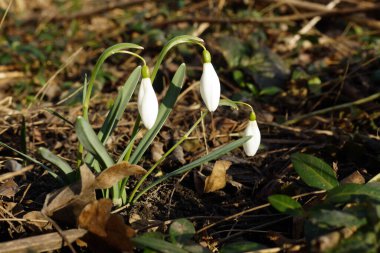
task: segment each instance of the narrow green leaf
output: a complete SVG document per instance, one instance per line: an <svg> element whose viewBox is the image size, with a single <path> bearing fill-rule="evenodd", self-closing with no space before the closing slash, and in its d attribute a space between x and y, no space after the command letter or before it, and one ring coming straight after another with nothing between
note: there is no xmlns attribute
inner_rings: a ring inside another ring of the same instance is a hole
<svg viewBox="0 0 380 253"><path fill-rule="evenodd" d="M66 175L72 172L73 172L73 170L68 163L59 157L54 154L49 150L45 148L41 147L38 150L42 157L48 161L55 165L63 171Z"/></svg>
<svg viewBox="0 0 380 253"><path fill-rule="evenodd" d="M139 65L131 74L127 80L124 85L120 90L117 97L106 118L98 134L98 138L100 139L103 144L105 144L108 138L114 129L117 125L122 116L139 81L141 73L141 68Z"/></svg>
<svg viewBox="0 0 380 253"><path fill-rule="evenodd" d="M48 167L43 164L32 157L25 154L15 149L0 141L0 145L8 149L9 149L18 154L22 157L40 166L46 170L55 178L62 182L63 182L58 176L55 172L54 172Z"/></svg>
<svg viewBox="0 0 380 253"><path fill-rule="evenodd" d="M266 247L258 243L246 241L240 241L242 242L237 242L229 244L223 246L220 252L221 253L236 253L251 252L255 252L266 248Z"/></svg>
<svg viewBox="0 0 380 253"><path fill-rule="evenodd" d="M315 224L316 224L321 227L325 227L327 226L329 228L333 227L337 228L344 227L350 227L354 226L358 228L363 225L367 224L367 220L358 216L354 214L348 213L343 211L335 210L334 210L319 209L311 213L310 221Z"/></svg>
<svg viewBox="0 0 380 253"><path fill-rule="evenodd" d="M158 114L157 119L154 125L144 136L140 141L140 142L136 149L133 153L130 158L130 163L135 164L138 162L150 145L162 127L171 112L179 94L184 82L186 72L186 68L185 64L181 64L174 76L165 97L160 105Z"/></svg>
<svg viewBox="0 0 380 253"><path fill-rule="evenodd" d="M242 145L251 138L250 136L246 136L246 137L241 138L230 143L224 146L218 148L213 151L207 155L204 156L178 169L169 173L155 181L143 190L137 195L133 201L134 203L138 199L146 192L155 186L164 181L174 176L180 175L192 169L212 160L214 160L227 153L233 150Z"/></svg>
<svg viewBox="0 0 380 253"><path fill-rule="evenodd" d="M371 199L380 202L380 183L375 182L373 183L368 183L363 185L355 184L345 184L337 187L331 190L327 193L326 201L332 203L345 203L351 201L365 199Z"/></svg>
<svg viewBox="0 0 380 253"><path fill-rule="evenodd" d="M239 108L237 104L233 101L229 99L221 99L219 103L219 106L228 106L235 110L238 110Z"/></svg>
<svg viewBox="0 0 380 253"><path fill-rule="evenodd" d="M57 112L49 108L46 108L45 110L54 116L58 117L59 118L70 125L70 126L74 127L74 124L63 116Z"/></svg>
<svg viewBox="0 0 380 253"><path fill-rule="evenodd" d="M110 167L115 164L114 162L98 138L94 131L90 125L83 117L79 116L76 121L75 128L78 138L80 142L88 152L89 152L100 162L103 169Z"/></svg>
<svg viewBox="0 0 380 253"><path fill-rule="evenodd" d="M322 160L314 156L306 154L296 153L291 155L291 160L293 164L294 168L303 181L308 185L312 187L318 188L320 189L329 190L339 185L338 180L337 182L336 176L332 168L326 163Z"/></svg>
<svg viewBox="0 0 380 253"><path fill-rule="evenodd" d="M188 219L182 218L181 219L177 219L170 225L169 232L170 237L173 243L174 242L184 243L193 237L195 233L196 232L193 224Z"/></svg>
<svg viewBox="0 0 380 253"><path fill-rule="evenodd" d="M144 249L145 248L149 248L165 253L188 253L187 251L182 249L175 245L160 239L152 238L147 239L143 236L139 236L141 237L136 237L131 239L136 245Z"/></svg>
<svg viewBox="0 0 380 253"><path fill-rule="evenodd" d="M280 212L289 214L294 215L301 215L303 214L303 210L301 204L295 200L290 197L286 195L276 194L278 195L272 195L268 197L268 200L271 205Z"/></svg>

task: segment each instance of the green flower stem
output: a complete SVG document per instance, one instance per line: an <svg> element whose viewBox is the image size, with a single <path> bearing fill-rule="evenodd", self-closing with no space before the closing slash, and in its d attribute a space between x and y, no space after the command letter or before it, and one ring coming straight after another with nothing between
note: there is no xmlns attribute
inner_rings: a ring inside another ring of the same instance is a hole
<svg viewBox="0 0 380 253"><path fill-rule="evenodd" d="M204 42L203 40L197 37L188 35L184 35L182 36L178 36L170 40L164 47L161 51L159 55L156 63L152 72L151 77L152 83L153 83L159 68L162 62L166 55L174 46L185 43L190 43L195 44L201 46L205 51L205 48L202 43Z"/></svg>
<svg viewBox="0 0 380 253"><path fill-rule="evenodd" d="M207 114L207 112L201 114L201 116L188 131L178 142L174 145L157 161L148 171L140 180L134 189L129 198L129 202L130 204L133 200L136 193L142 184L146 179L154 170L155 168L165 160L167 156L171 154L178 146L184 142L202 121Z"/></svg>
<svg viewBox="0 0 380 253"><path fill-rule="evenodd" d="M127 50L122 50L117 53L123 53L128 54L140 59L143 63L143 65L146 65L146 63L145 59L138 54L132 52Z"/></svg>
<svg viewBox="0 0 380 253"><path fill-rule="evenodd" d="M94 83L96 79L98 73L102 65L107 58L112 55L121 51L122 51L127 48L142 49L144 48L140 46L135 44L129 43L120 43L106 49L99 58L91 74L90 80L89 80L87 88L85 97L83 103L83 115L84 119L88 120L88 113L90 101L91 96Z"/></svg>

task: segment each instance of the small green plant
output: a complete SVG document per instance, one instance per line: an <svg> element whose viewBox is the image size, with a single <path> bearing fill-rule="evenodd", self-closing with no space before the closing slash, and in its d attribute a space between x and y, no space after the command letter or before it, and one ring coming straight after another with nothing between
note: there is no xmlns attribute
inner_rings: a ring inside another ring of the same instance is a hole
<svg viewBox="0 0 380 253"><path fill-rule="evenodd" d="M99 173L112 166L123 161L133 164L138 164L143 155L159 132L172 110L184 83L186 68L185 64L180 65L172 79L168 90L162 102L159 104L152 84L161 65L167 53L174 47L181 44L192 44L202 48L203 72L200 82L200 94L208 110L201 111L199 118L183 137L163 155L161 159L154 164L140 180L129 195L124 189L128 181L128 177L114 185L111 190L103 190L104 197L112 197L114 204L119 206L123 204L133 203L151 188L169 178L186 172L196 167L215 159L232 150L244 144L244 149L247 155L254 156L259 147L261 136L256 120L256 116L251 106L243 102L226 100L220 100L220 84L218 76L211 62L211 55L203 44L203 40L197 37L184 35L173 38L165 45L160 53L151 73L143 57L129 50L143 50L140 45L129 43L122 43L114 45L106 49L99 58L91 74L89 81L84 83L83 96L83 116L78 117L74 125L80 144L78 148L78 167L84 164L94 171ZM247 106L252 110L248 126L243 137L214 150L206 155L163 176L144 188L140 189L146 179L175 148L186 140L207 115L208 111L212 112L216 110L219 105L228 105L236 109L239 105ZM105 60L115 54L127 54L136 58L142 62L143 66L135 68L119 92L100 130L96 133L89 122L89 112L91 95L96 78ZM141 79L137 102L139 114L134 124L133 132L129 142L126 146L121 156L115 161L105 148L105 144L120 120ZM72 182L76 177L75 170L63 160L45 148L39 148L42 157L58 167L61 171L66 182ZM147 131L135 148L134 142L141 128L141 120Z"/></svg>
<svg viewBox="0 0 380 253"><path fill-rule="evenodd" d="M195 229L192 223L186 219L182 218L173 221L169 228L168 235L163 234L158 232L148 232L141 235L132 239L138 248L144 249L144 252L162 252L185 253L204 253L211 252L207 249L194 242L193 238L195 234Z"/></svg>
<svg viewBox="0 0 380 253"><path fill-rule="evenodd" d="M331 166L320 159L311 155L296 153L291 156L291 158L294 168L301 178L308 186L322 190L320 193L327 193L322 202L308 208L303 208L298 201L286 195L278 194L267 197L271 205L280 212L294 216L302 217L305 221L304 231L307 241L310 242L309 248L313 251L318 252L378 252L380 248L378 241L380 234L380 183L373 180L365 184L355 184L349 183L340 185Z"/></svg>

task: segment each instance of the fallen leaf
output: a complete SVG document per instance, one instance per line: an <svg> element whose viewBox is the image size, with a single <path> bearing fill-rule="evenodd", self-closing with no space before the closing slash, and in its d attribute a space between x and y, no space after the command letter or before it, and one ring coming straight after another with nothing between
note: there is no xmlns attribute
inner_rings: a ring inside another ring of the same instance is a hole
<svg viewBox="0 0 380 253"><path fill-rule="evenodd" d="M82 228L86 229L91 232L99 236L104 237L107 235L105 228L111 213L110 212L112 208L112 201L109 199L101 199L90 203L85 206L82 211L78 218L78 225Z"/></svg>
<svg viewBox="0 0 380 253"><path fill-rule="evenodd" d="M24 219L31 220L27 222L28 227L34 231L42 231L51 230L52 228L52 224L49 222L37 222L32 220L45 220L47 221L44 215L39 211L33 211L29 212L24 215L23 216Z"/></svg>
<svg viewBox="0 0 380 253"><path fill-rule="evenodd" d="M365 183L365 179L364 178L359 171L356 171L354 172L340 181L341 184L346 184L350 183L359 184L363 184Z"/></svg>
<svg viewBox="0 0 380 253"><path fill-rule="evenodd" d="M79 215L84 207L89 203L96 200L94 185L95 185L95 177L90 170L85 164L80 167L81 180L70 185L57 190L47 195L41 212L57 221L61 221L65 223L74 225Z"/></svg>
<svg viewBox="0 0 380 253"><path fill-rule="evenodd" d="M220 161L216 161L211 174L210 176L206 177L204 191L206 193L213 192L221 189L225 187L227 178L226 177L226 173L227 169L233 164L229 161L219 160Z"/></svg>
<svg viewBox="0 0 380 253"><path fill-rule="evenodd" d="M160 142L154 142L151 149L152 159L155 163L156 162L160 159L161 159L161 158L165 152L163 150L164 144Z"/></svg>
<svg viewBox="0 0 380 253"><path fill-rule="evenodd" d="M17 193L19 188L17 184L13 179L10 179L0 185L0 196L2 196L10 198L14 197L16 193Z"/></svg>
<svg viewBox="0 0 380 253"><path fill-rule="evenodd" d="M141 175L146 173L146 170L144 169L140 166L132 164L130 164L127 162L122 162L110 167L100 173L96 178L95 190L96 189L104 189L112 187L115 184L126 177L136 175Z"/></svg>

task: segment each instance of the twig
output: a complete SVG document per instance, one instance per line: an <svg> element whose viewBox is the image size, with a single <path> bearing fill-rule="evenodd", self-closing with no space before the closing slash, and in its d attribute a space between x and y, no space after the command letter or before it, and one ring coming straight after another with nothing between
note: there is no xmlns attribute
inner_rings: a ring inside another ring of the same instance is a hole
<svg viewBox="0 0 380 253"><path fill-rule="evenodd" d="M66 236L64 232L55 221L45 214L46 213L41 212L43 215L52 225L57 231L57 232L59 235L63 240L66 244L66 246L68 246L72 253L76 253L76 251L73 247L70 241Z"/></svg>
<svg viewBox="0 0 380 253"><path fill-rule="evenodd" d="M13 0L11 0L8 5L6 10L5 11L3 16L0 22L0 30L3 24L3 21L4 23L6 17L13 2Z"/></svg>
<svg viewBox="0 0 380 253"><path fill-rule="evenodd" d="M377 5L360 7L338 9L336 10L330 10L311 12L300 14L289 15L276 17L252 18L244 18L238 19L224 18L202 17L190 17L178 18L171 20L161 22L157 22L152 25L155 27L164 27L168 25L182 23L201 23L205 22L209 23L232 24L254 24L261 23L259 24L268 23L284 23L292 21L295 21L312 18L319 16L323 17L334 16L339 16L352 14L356 13L380 10L380 4L375 4Z"/></svg>
<svg viewBox="0 0 380 253"><path fill-rule="evenodd" d="M271 205L268 203L265 204L261 205L245 210L242 211L227 217L222 220L216 222L208 225L202 228L195 233L199 233L204 231L226 221L228 221L239 217L247 213L248 213L262 209L267 207ZM327 192L324 190L319 190L321 191L317 191L306 193L301 194L291 197L294 199L314 194L321 194Z"/></svg>
<svg viewBox="0 0 380 253"><path fill-rule="evenodd" d="M18 171L6 173L0 176L0 182L16 176L22 175L26 172L31 170L35 167L32 165L28 165L30 166L27 166Z"/></svg>
<svg viewBox="0 0 380 253"><path fill-rule="evenodd" d="M312 112L295 118L291 120L286 121L283 125L291 125L296 123L304 119L321 114L327 113L329 112L347 108L355 105L359 105L370 102L379 98L380 98L380 92L379 92L365 98L360 99L353 102L350 102L339 105L334 106Z"/></svg>
<svg viewBox="0 0 380 253"><path fill-rule="evenodd" d="M6 253L27 252L40 252L51 251L62 248L62 237L56 232L52 233L36 236L0 243L0 253ZM88 232L83 229L72 229L70 230L63 231L63 235L67 238L70 243L81 237Z"/></svg>

